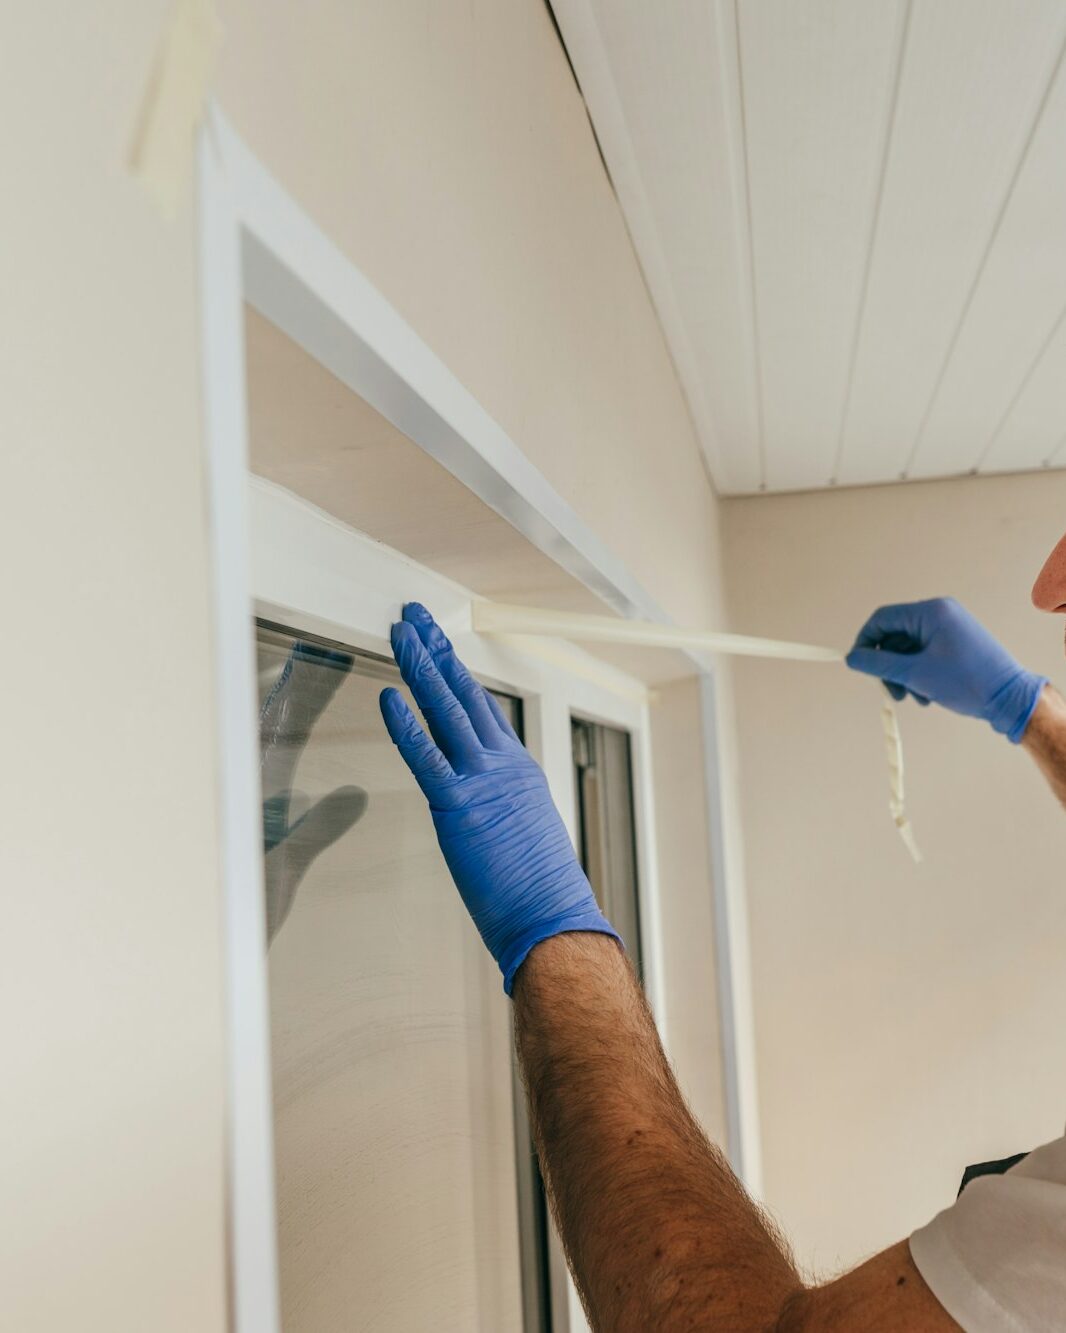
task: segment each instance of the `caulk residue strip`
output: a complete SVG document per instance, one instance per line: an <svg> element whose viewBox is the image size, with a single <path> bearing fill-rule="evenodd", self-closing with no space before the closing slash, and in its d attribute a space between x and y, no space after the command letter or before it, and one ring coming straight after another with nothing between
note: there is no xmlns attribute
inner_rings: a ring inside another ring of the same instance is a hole
<svg viewBox="0 0 1066 1333"><path fill-rule="evenodd" d="M209 84L221 45L222 27L211 0L177 0L156 59L151 81L141 112L129 160L130 169L145 185L167 219L174 216L185 183L191 174L197 128L206 104Z"/></svg>
<svg viewBox="0 0 1066 1333"><path fill-rule="evenodd" d="M488 633L540 635L585 641L625 643L651 647L684 648L727 654L766 657L795 661L841 662L846 654L828 647L710 631L690 631L663 624L596 615L554 611L476 600L472 606L472 629ZM902 745L896 714L889 700L884 702L881 713L889 773L890 793L889 808L896 830L916 863L922 859L905 812Z"/></svg>
<svg viewBox="0 0 1066 1333"><path fill-rule="evenodd" d="M740 655L811 661L843 661L845 654L833 648L711 631L691 631L655 622L624 619L609 616L545 610L486 601L473 603L472 628L480 632L535 634L587 641L625 643L656 647L689 649Z"/></svg>
<svg viewBox="0 0 1066 1333"><path fill-rule="evenodd" d="M881 715L889 772L890 794L889 806L892 817L900 836L915 862L920 864L922 857L904 808L904 769L901 737L895 710L890 700L885 700L882 705Z"/></svg>

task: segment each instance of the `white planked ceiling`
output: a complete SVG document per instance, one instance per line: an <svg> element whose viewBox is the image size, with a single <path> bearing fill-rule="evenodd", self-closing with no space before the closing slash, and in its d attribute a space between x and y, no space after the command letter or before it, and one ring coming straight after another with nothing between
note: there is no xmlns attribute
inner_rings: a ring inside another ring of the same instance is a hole
<svg viewBox="0 0 1066 1333"><path fill-rule="evenodd" d="M1066 0L553 0L553 5L719 492L735 494L1066 465Z"/></svg>

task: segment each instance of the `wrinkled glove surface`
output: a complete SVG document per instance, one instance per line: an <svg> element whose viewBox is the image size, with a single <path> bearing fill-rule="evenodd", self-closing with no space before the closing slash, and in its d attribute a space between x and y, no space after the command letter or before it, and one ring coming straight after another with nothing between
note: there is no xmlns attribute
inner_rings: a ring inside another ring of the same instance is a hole
<svg viewBox="0 0 1066 1333"><path fill-rule="evenodd" d="M429 612L418 603L408 603L391 635L394 656L430 731L428 736L396 689L383 690L380 702L385 726L428 801L439 844L466 907L503 974L505 991L510 995L516 971L536 943L565 931L593 931L619 938L600 911L552 798L543 772L518 739L495 699L472 677Z"/></svg>
<svg viewBox="0 0 1066 1333"><path fill-rule="evenodd" d="M880 678L896 701L910 695L923 705L933 701L959 714L983 719L1014 743L1020 742L1048 678L1026 671L962 605L951 597L884 606L875 612L861 629L847 660L848 667Z"/></svg>

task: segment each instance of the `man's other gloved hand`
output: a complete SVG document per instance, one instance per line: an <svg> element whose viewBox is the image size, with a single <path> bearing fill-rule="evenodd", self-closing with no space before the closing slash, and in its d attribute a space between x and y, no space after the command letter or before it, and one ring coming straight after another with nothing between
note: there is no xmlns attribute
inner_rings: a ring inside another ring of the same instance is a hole
<svg viewBox="0 0 1066 1333"><path fill-rule="evenodd" d="M451 644L424 606L412 602L404 607L402 621L392 626L391 642L396 660L430 730L431 741L397 689L384 689L379 700L386 727L428 801L440 847L467 909L503 973L505 991L510 995L516 971L536 943L566 931L592 931L619 937L601 913L550 794L544 774L517 737L495 700L470 674L456 656Z"/></svg>
<svg viewBox="0 0 1066 1333"><path fill-rule="evenodd" d="M909 694L922 705L934 702L960 714L981 718L1014 743L1021 740L1047 679L1024 670L964 607L950 597L881 607L863 626L847 659L848 667L880 678L897 701Z"/></svg>

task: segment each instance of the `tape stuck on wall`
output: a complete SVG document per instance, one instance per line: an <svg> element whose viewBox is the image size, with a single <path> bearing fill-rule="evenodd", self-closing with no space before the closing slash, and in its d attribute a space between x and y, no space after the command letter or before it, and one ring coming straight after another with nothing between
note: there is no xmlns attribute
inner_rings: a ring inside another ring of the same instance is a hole
<svg viewBox="0 0 1066 1333"><path fill-rule="evenodd" d="M129 158L129 171L144 183L165 218L174 217L183 191L192 173L196 133L206 105L209 86L221 46L223 30L212 0L178 0L159 48L148 88L139 116Z"/></svg>
<svg viewBox="0 0 1066 1333"><path fill-rule="evenodd" d="M846 653L829 647L709 631L690 631L658 623L598 615L553 611L481 600L471 603L471 628L480 633L539 635L585 641L622 643L648 647L679 648L743 656L768 657L785 660L819 662L843 662ZM904 805L902 741L894 708L887 699L882 705L881 716L889 774L889 811L900 837L916 864L922 860Z"/></svg>

